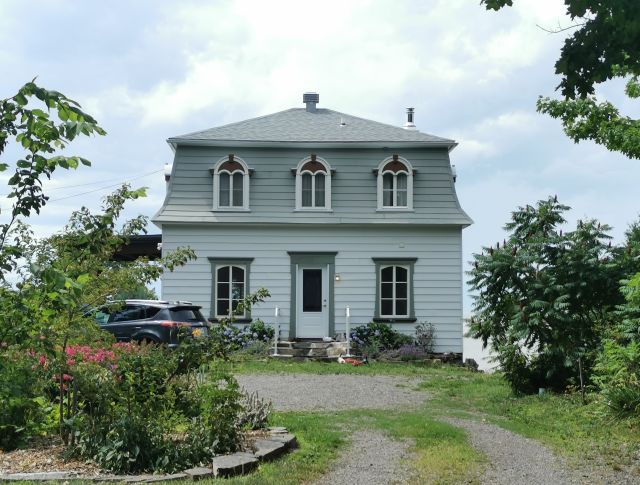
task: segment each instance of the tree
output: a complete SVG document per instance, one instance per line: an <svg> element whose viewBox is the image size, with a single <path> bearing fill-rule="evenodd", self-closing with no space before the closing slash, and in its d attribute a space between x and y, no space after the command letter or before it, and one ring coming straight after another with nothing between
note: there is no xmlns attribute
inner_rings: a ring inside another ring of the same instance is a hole
<svg viewBox="0 0 640 485"><path fill-rule="evenodd" d="M47 90L36 85L35 79L19 89L18 93L11 97L0 101L0 155L2 155L11 138L26 151L25 155L15 162L14 175L8 180L9 190L8 198L13 200L8 222L0 224L0 278L4 279L5 273L15 269L15 262L20 255L20 245L17 241L12 242L12 229L19 217L27 217L34 212L38 213L48 200L42 189L43 179L49 179L57 168L76 169L80 164L91 165L87 159L77 156L66 156L58 153L79 135L106 134L94 118L82 111L79 104L56 91ZM34 98L40 101L43 109L28 106L34 102ZM0 163L0 171L5 171L11 166L6 163ZM56 111L59 121L55 121L51 116L52 109Z"/></svg>
<svg viewBox="0 0 640 485"><path fill-rule="evenodd" d="M565 41L555 66L555 71L561 78L559 89L564 99L538 98L537 110L561 120L566 134L576 143L583 140L591 140L611 150L620 152L631 158L640 158L640 121L621 114L612 103L605 101L599 102L594 94L596 85L615 78L627 79L625 94L632 99L640 98L640 3L636 0L565 0L568 15L574 24L555 32L576 29ZM513 5L513 0L480 0L487 10L496 10Z"/></svg>
<svg viewBox="0 0 640 485"><path fill-rule="evenodd" d="M624 300L619 291L619 281L638 269L638 254L628 254L629 243L620 248L610 245L609 227L594 220L580 221L574 231L563 232L560 226L566 222L562 214L570 208L559 203L556 198L549 198L531 206L521 207L512 213L511 221L504 226L509 235L502 244L483 248L482 254L474 254L474 263L470 272L472 289L478 292L475 298L471 335L482 340L486 347L490 341L508 381L516 392L530 392L540 387L563 389L570 383L580 384L583 369L590 369L602 336L601 327L608 324L612 311Z"/></svg>

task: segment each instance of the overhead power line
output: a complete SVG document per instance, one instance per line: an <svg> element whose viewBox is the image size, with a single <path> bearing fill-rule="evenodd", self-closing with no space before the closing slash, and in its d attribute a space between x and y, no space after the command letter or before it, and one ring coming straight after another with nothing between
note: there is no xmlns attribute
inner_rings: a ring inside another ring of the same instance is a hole
<svg viewBox="0 0 640 485"><path fill-rule="evenodd" d="M164 169L158 170L142 174L138 176L123 180L115 178L97 181L74 185L62 186L49 189L46 190L47 193L56 190L57 190L89 186L113 180L119 180L117 183L97 188L93 190L49 200L48 202L52 202L80 196L106 189L119 186L125 183L162 172ZM1 194L0 198L8 196L10 194Z"/></svg>
<svg viewBox="0 0 640 485"><path fill-rule="evenodd" d="M88 191L83 192L67 196L54 199L50 199L47 203L56 202L85 195L97 192L122 185L122 184L150 176L151 175L164 171L161 169L156 171L152 172L136 177L124 180L117 183L101 187Z"/></svg>

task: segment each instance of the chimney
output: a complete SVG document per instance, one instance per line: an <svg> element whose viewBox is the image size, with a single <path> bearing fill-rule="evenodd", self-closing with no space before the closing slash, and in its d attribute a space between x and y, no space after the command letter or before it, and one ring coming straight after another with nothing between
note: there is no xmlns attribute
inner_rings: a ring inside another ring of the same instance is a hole
<svg viewBox="0 0 640 485"><path fill-rule="evenodd" d="M406 109L407 116L407 120L404 126L405 129L410 130L417 130L416 126L414 122L414 108L411 107Z"/></svg>
<svg viewBox="0 0 640 485"><path fill-rule="evenodd" d="M303 102L305 103L307 112L314 113L316 112L316 106L319 101L319 94L312 92L308 92L303 94Z"/></svg>

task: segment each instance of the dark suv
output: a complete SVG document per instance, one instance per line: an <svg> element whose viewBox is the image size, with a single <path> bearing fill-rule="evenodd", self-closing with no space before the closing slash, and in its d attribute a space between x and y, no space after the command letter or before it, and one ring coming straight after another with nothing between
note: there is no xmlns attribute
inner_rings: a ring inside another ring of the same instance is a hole
<svg viewBox="0 0 640 485"><path fill-rule="evenodd" d="M200 307L184 301L171 302L156 300L127 300L123 302L114 302L99 308L91 312L100 327L114 335L117 341L134 341L166 344L170 347L178 346L179 334L186 331L196 336L206 337L208 333L208 323L200 311Z"/></svg>

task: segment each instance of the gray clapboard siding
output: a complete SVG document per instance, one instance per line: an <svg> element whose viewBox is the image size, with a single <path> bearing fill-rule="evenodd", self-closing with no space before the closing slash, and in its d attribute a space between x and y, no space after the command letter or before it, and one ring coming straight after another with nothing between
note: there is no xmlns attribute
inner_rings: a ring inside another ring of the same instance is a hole
<svg viewBox="0 0 640 485"><path fill-rule="evenodd" d="M333 225L326 228L312 224L298 225L269 225L209 224L191 225L165 223L163 227L163 253L179 246L190 246L197 252L198 259L175 271L164 275L162 283L162 297L166 299L189 299L202 306L205 314L209 315L211 294L211 269L208 257L243 257L254 258L250 269L251 291L263 286L269 289L273 296L253 310L252 316L273 324L274 307L278 306L281 310L280 322L285 328L290 316L290 258L286 251L337 251L334 270L341 275L341 281L335 283L335 332L345 332L345 306L351 307L353 325L369 322L374 317L376 276L372 257L416 257L414 276L415 312L418 321L430 321L436 325L436 350L440 352L462 352L462 284L461 261L461 227L421 227L396 225L384 227L369 225ZM411 333L415 324L393 324L400 332Z"/></svg>
<svg viewBox="0 0 640 485"><path fill-rule="evenodd" d="M469 225L471 221L459 206L451 174L448 151L444 148L414 148L401 150L369 149L325 149L309 150L278 148L249 148L227 149L219 147L196 147L179 145L176 151L169 192L163 206L153 220L158 224L178 222L306 223L310 219L318 223L387 223L391 220L396 223L445 224ZM250 180L250 212L212 212L213 190L212 176L208 170L219 160L231 152L240 157L255 171ZM301 160L313 152L327 161L336 172L332 179L332 213L295 212L295 179L290 172ZM377 182L372 170L395 152L407 159L417 171L414 177L414 210L410 212L377 212Z"/></svg>

